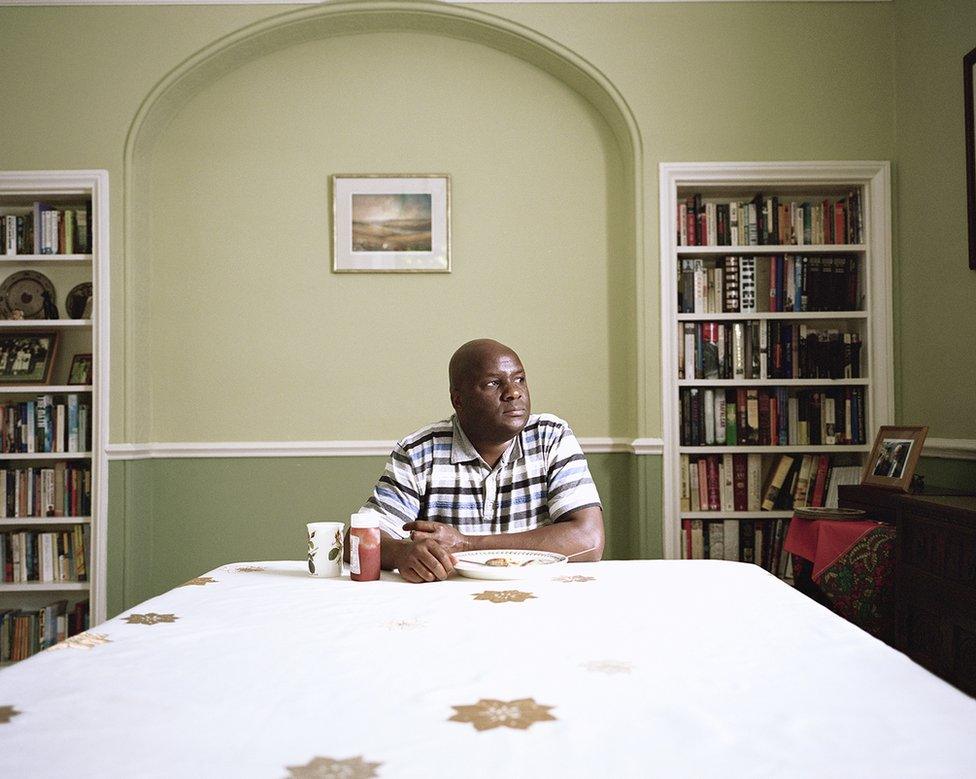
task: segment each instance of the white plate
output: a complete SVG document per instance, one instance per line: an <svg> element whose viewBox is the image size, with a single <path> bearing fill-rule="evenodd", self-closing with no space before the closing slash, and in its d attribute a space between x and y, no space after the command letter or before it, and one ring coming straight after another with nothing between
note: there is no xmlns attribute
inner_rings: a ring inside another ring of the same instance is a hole
<svg viewBox="0 0 976 779"><path fill-rule="evenodd" d="M463 576L471 578L493 580L515 580L552 572L554 566L560 566L567 563L568 558L564 555L542 551L524 550L486 550L454 553L456 571ZM509 563L505 566L491 566L483 564L492 559L504 559Z"/></svg>

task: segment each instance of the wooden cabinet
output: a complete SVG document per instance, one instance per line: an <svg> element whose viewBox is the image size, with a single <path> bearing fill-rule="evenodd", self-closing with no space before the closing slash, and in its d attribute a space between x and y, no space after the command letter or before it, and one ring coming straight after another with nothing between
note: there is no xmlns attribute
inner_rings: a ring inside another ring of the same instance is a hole
<svg viewBox="0 0 976 779"><path fill-rule="evenodd" d="M872 517L896 523L897 535L894 606L895 646L920 664L969 694L976 695L976 495L905 495L867 487L847 487L840 490L841 506L864 508Z"/></svg>

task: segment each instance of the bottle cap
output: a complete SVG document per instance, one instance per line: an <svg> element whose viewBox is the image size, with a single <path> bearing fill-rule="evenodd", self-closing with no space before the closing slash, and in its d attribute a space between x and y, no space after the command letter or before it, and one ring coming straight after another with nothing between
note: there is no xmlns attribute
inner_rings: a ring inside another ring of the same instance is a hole
<svg viewBox="0 0 976 779"><path fill-rule="evenodd" d="M355 513L351 515L351 528L379 528L379 515L375 512L365 512Z"/></svg>

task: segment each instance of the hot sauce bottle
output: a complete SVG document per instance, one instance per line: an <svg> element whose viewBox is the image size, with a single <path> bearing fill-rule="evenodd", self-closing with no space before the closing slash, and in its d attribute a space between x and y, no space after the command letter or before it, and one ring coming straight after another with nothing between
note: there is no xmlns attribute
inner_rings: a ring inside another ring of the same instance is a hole
<svg viewBox="0 0 976 779"><path fill-rule="evenodd" d="M354 581L371 581L380 579L381 562L380 533L378 525L378 515L374 512L363 512L351 515L350 544L350 578Z"/></svg>

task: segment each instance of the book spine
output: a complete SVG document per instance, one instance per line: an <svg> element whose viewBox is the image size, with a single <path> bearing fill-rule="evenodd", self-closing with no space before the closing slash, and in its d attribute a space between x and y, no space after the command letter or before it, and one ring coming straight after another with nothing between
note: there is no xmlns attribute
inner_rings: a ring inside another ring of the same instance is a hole
<svg viewBox="0 0 976 779"><path fill-rule="evenodd" d="M680 484L681 493L680 498L680 511L685 512L690 511L691 504L690 495L689 455L681 454L679 460Z"/></svg>
<svg viewBox="0 0 976 779"><path fill-rule="evenodd" d="M720 463L717 456L707 456L706 461L707 485L707 506L708 510L717 511L721 509L721 491L722 479L720 475Z"/></svg>
<svg viewBox="0 0 976 779"><path fill-rule="evenodd" d="M757 311L756 304L756 257L741 257L739 264L740 296L740 311L743 313L754 313Z"/></svg>
<svg viewBox="0 0 976 779"><path fill-rule="evenodd" d="M788 455L781 455L778 462L773 471L773 474L764 492L761 507L762 510L767 511L773 510L778 496L793 463L793 457Z"/></svg>

